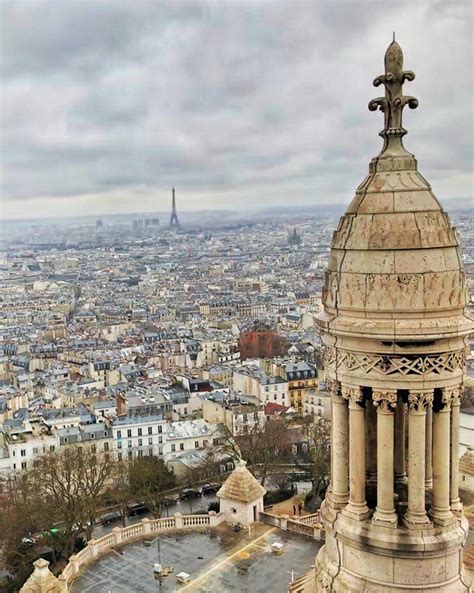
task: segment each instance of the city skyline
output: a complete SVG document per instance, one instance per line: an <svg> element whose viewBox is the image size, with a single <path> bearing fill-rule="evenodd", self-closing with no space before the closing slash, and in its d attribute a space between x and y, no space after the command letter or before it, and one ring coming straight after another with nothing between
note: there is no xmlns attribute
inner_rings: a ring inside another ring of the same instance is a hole
<svg viewBox="0 0 474 593"><path fill-rule="evenodd" d="M472 200L472 154L469 142L472 126L472 42L471 38L472 10L466 1L453 6L423 1L410 8L410 19L406 19L405 3L354 2L305 4L278 2L270 8L263 2L239 5L192 2L147 4L105 3L24 3L3 3L2 79L4 87L2 106L3 138L1 209L2 218L31 218L169 211L171 186L177 185L180 212L215 209L245 211L289 204L302 206L349 203L370 155L379 150L380 119L358 108L374 96L363 72L381 70L380 47L385 47L394 29L408 57L405 66L418 72L411 91L420 99L416 129L411 133L412 114L407 114L407 150L421 155L420 172L432 182L433 190L448 208L454 199ZM364 153L355 150L356 144L368 147ZM40 10L50 18L39 19Z"/></svg>

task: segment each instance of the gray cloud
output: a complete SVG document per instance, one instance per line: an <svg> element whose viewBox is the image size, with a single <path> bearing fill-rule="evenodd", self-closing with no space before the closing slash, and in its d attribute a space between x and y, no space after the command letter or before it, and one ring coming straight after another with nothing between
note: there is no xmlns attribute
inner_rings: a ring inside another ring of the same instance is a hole
<svg viewBox="0 0 474 593"><path fill-rule="evenodd" d="M120 196L115 205L123 211L167 207L171 185L179 187L180 207L192 209L212 207L249 207L279 203L331 203L349 200L366 171L369 160L380 148L381 115L369 114L366 105L378 92L370 83L383 69L383 54L394 29L404 50L406 67L415 70L417 78L406 92L420 98L420 109L406 115L407 147L417 155L422 171L442 199L472 195L472 10L470 2L305 1L199 2L146 1L57 0L2 2L2 91L1 104L2 133L1 194L5 216L81 213L85 207L96 214L110 208L112 195Z"/></svg>

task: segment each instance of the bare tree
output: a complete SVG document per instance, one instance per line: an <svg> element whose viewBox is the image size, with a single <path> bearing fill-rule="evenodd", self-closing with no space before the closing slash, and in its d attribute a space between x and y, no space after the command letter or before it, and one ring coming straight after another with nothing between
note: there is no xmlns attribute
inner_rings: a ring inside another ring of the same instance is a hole
<svg viewBox="0 0 474 593"><path fill-rule="evenodd" d="M113 466L113 472L110 486L107 492L107 496L110 502L115 505L120 514L122 526L126 527L126 518L128 514L128 510L127 506L133 498L133 493L131 492L129 480L129 464L128 460L115 460Z"/></svg>
<svg viewBox="0 0 474 593"><path fill-rule="evenodd" d="M305 422L302 428L302 432L307 440L308 446L307 459L309 463L308 476L313 486L314 497L321 500L324 496L326 490L329 483L330 461L330 432L331 430L330 421L321 417L317 417L311 422Z"/></svg>
<svg viewBox="0 0 474 593"><path fill-rule="evenodd" d="M11 584L21 586L28 577L32 569L32 563L38 556L38 547L41 543L36 541L36 534L41 532L50 526L50 519L48 514L38 498L35 483L26 471L9 477L2 488L0 503L0 555L3 565L9 572L11 576Z"/></svg>
<svg viewBox="0 0 474 593"><path fill-rule="evenodd" d="M288 430L285 421L280 418L262 423L255 423L249 426L246 434L234 437L226 426L221 425L219 432L219 450L226 453L234 458L241 457L246 461L250 469L260 480L263 485L267 477L278 458L289 445Z"/></svg>
<svg viewBox="0 0 474 593"><path fill-rule="evenodd" d="M176 486L176 478L174 473L168 469L162 459L154 456L147 456L143 457L138 457L132 460L129 466L129 478L130 490L133 494L140 502L144 503L155 519L160 517L166 492Z"/></svg>
<svg viewBox="0 0 474 593"><path fill-rule="evenodd" d="M97 454L92 447L75 445L62 448L59 452L51 452L39 458L32 472L38 494L51 510L51 515L57 521L61 523L61 537L63 541L65 553L69 556L73 552L75 540L78 534L85 533L87 539L91 538L94 525L97 515L101 498L106 486L112 475L114 465L107 454Z"/></svg>

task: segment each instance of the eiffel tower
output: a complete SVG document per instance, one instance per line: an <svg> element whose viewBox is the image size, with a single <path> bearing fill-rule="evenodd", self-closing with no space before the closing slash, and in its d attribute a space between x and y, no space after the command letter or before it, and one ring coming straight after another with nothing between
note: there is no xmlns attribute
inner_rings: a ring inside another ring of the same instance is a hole
<svg viewBox="0 0 474 593"><path fill-rule="evenodd" d="M179 229L180 225L177 214L176 205L175 193L175 189L173 187L172 192L172 210L171 217L169 225L170 228Z"/></svg>

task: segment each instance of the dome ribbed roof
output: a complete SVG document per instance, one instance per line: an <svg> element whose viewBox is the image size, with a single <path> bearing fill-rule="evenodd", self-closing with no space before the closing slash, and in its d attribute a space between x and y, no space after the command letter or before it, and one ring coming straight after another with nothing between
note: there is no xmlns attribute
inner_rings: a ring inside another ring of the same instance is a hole
<svg viewBox="0 0 474 593"><path fill-rule="evenodd" d="M252 502L262 497L266 492L266 490L246 467L246 462L240 459L236 467L216 494L220 498L229 499L247 503Z"/></svg>
<svg viewBox="0 0 474 593"><path fill-rule="evenodd" d="M401 90L404 80L413 80L414 73L402 70L403 58L400 47L394 41L386 52L386 74L375 79L374 86L384 84L388 90L385 97L376 98L369 105L369 109L381 108L385 115L385 128L380 134L384 139L384 146L380 154L371 161L368 175L357 189L356 194L334 233L323 293L324 313L319 316L319 325L343 334L374 335L390 339L419 336L423 340L455 334L468 333L471 323L463 314L467 301L467 289L458 247L457 235L447 215L432 192L429 184L418 172L415 157L403 148L402 137L407 133L401 125L401 112L404 105L417 106L416 98L403 96Z"/></svg>

